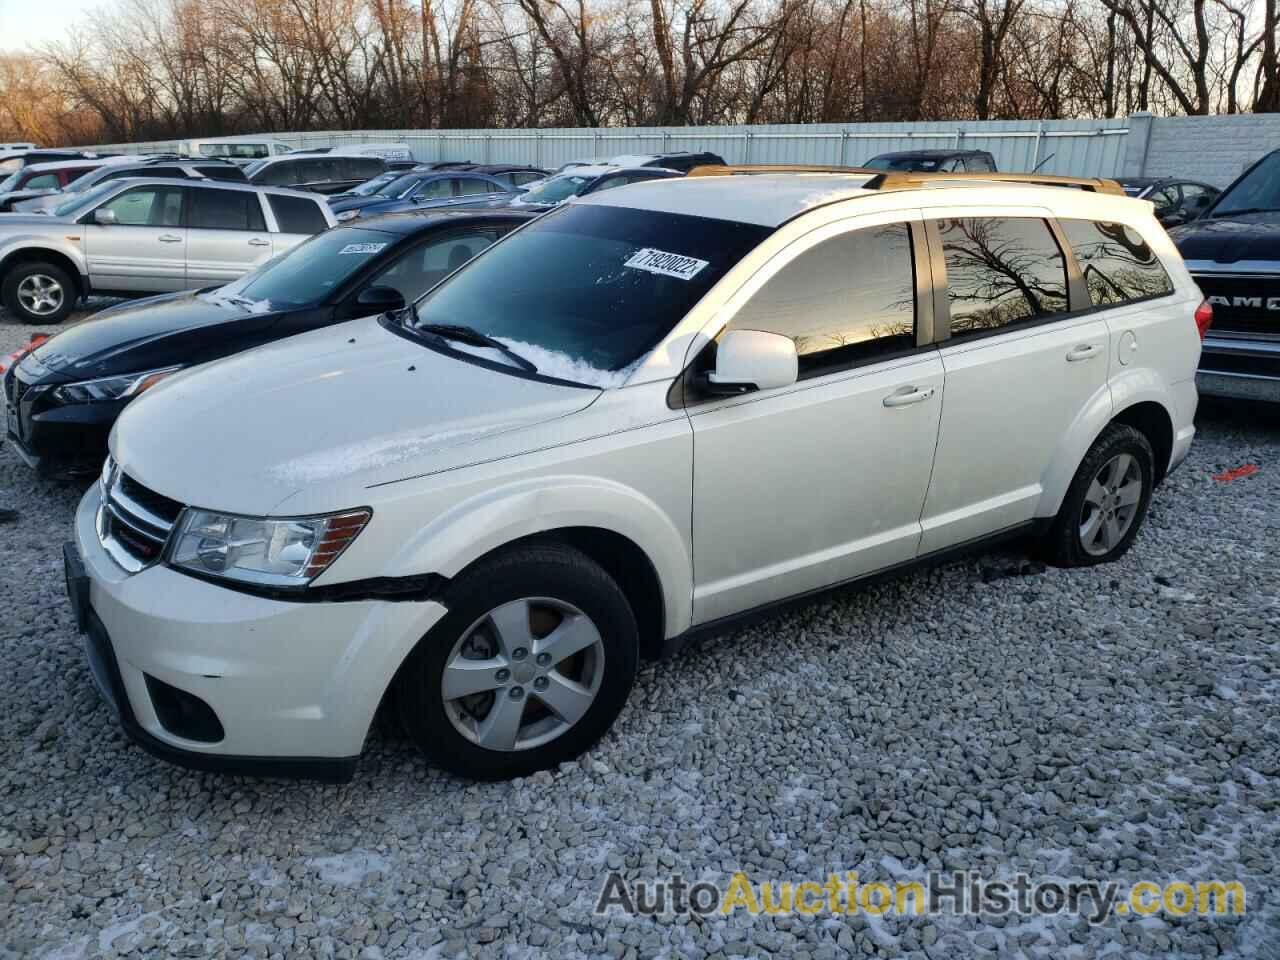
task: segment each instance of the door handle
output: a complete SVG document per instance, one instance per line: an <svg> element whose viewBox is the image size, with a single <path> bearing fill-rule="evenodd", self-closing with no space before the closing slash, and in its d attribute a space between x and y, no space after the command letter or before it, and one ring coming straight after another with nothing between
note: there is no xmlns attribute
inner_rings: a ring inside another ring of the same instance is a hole
<svg viewBox="0 0 1280 960"><path fill-rule="evenodd" d="M1076 346L1065 355L1068 362L1077 362L1089 359L1097 355L1101 352L1101 348L1095 344L1082 344Z"/></svg>
<svg viewBox="0 0 1280 960"><path fill-rule="evenodd" d="M177 243L182 242L182 238L176 235L166 234L158 236L159 242L170 243Z"/></svg>
<svg viewBox="0 0 1280 960"><path fill-rule="evenodd" d="M270 245L270 241L259 238L253 238L248 241L248 245L261 247Z"/></svg>
<svg viewBox="0 0 1280 960"><path fill-rule="evenodd" d="M931 398L936 390L932 387L920 389L913 386L909 386L901 388L883 399L883 405L888 408L905 406L922 402Z"/></svg>

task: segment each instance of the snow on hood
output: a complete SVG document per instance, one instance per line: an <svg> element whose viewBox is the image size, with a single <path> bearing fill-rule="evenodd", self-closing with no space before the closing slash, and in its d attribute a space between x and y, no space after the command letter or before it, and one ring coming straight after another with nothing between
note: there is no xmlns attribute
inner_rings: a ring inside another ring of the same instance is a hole
<svg viewBox="0 0 1280 960"><path fill-rule="evenodd" d="M288 507L305 501L307 512L342 509L364 502L366 487L476 463L493 455L493 439L574 413L593 403L600 391L548 383L446 355L385 329L373 317L288 338L169 378L126 407L112 434L112 451L123 468L142 483L178 501L247 514L269 515L301 490L307 493Z"/></svg>

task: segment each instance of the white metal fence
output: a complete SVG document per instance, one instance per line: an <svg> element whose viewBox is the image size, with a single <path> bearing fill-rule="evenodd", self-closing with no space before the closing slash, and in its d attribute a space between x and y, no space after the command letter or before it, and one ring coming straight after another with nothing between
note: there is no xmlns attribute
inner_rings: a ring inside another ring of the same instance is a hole
<svg viewBox="0 0 1280 960"><path fill-rule="evenodd" d="M572 160L683 150L710 150L732 163L802 163L856 165L879 153L898 150L953 147L990 150L1000 170L1087 176L1185 175L1225 185L1251 160L1280 145L1280 114L1163 119L1141 113L1124 119L1084 120L725 126L717 127L515 129L507 130L381 130L272 133L270 137L298 148L391 141L408 143L418 160L470 160L476 162L517 162L552 168ZM100 148L137 153L176 151L176 140L144 143L104 145ZM1190 162L1178 144L1196 143L1195 170L1180 170Z"/></svg>

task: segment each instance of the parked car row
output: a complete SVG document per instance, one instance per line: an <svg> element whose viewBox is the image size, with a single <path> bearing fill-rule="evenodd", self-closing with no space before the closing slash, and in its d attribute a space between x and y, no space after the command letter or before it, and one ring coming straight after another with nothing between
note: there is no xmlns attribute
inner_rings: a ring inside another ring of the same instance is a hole
<svg viewBox="0 0 1280 960"><path fill-rule="evenodd" d="M576 757L607 730L625 702L639 662L782 601L930 559L998 536L1035 535L1046 558L1067 568L1114 560L1133 544L1155 487L1184 459L1194 434L1195 370L1210 311L1151 207L1106 182L884 171L686 175L666 167L620 166L660 174L537 208L422 209L329 227L236 280L118 306L33 348L4 378L9 440L43 470L110 443L100 479L84 497L65 556L68 590L94 675L129 735L154 754L195 768L349 779L378 706L387 703L430 759L479 779L524 775ZM273 238L281 200L306 201L333 221L324 196L272 188L130 180L110 185L59 231L117 226L126 208L169 219L158 230L186 231L216 190L228 210L257 209ZM121 198L151 190L151 204Z"/></svg>

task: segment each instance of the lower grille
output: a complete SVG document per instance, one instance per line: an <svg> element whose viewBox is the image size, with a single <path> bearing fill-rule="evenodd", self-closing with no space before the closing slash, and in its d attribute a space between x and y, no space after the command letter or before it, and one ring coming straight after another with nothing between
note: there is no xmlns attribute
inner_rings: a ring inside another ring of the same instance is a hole
<svg viewBox="0 0 1280 960"><path fill-rule="evenodd" d="M117 468L112 470L105 486L103 504L99 514L99 539L115 560L128 571L135 572L158 561L161 557L170 535L182 509L182 505L147 488Z"/></svg>

